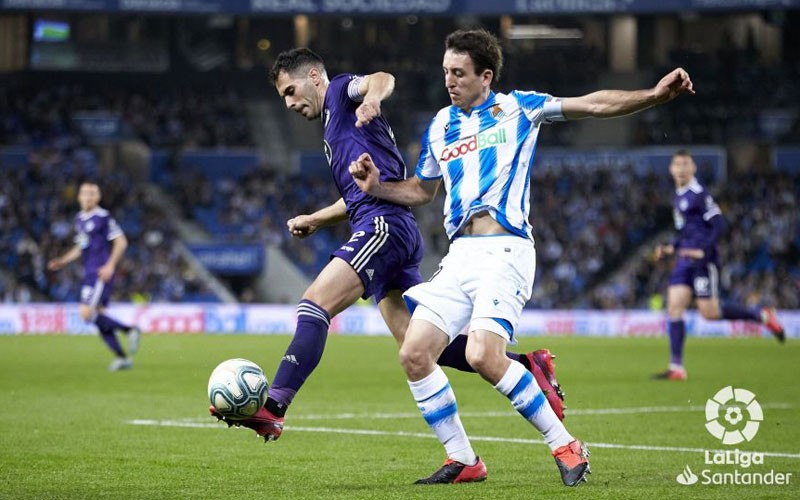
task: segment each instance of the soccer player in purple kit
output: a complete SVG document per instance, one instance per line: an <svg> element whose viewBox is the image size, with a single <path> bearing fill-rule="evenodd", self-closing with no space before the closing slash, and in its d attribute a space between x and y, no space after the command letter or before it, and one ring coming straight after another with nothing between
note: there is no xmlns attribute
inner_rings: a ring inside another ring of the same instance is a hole
<svg viewBox="0 0 800 500"><path fill-rule="evenodd" d="M277 440L282 433L285 413L300 388L319 363L323 353L331 319L359 299L373 297L388 327L400 346L410 319L410 313L402 297L404 291L422 281L419 268L423 252L422 238L410 208L366 195L359 189L349 172L349 165L365 151L381 160L381 180L394 181L405 179L406 168L395 142L389 123L381 114L380 103L393 93L394 76L380 72L367 75L341 74L329 80L321 57L307 48L298 48L279 55L271 70L271 78L286 107L310 120L321 119L324 130L324 148L336 185L342 197L333 204L308 215L299 215L286 222L293 237L307 237L322 227L350 220L352 237L333 253L329 262L306 291L298 306L296 331L272 381L267 402L252 418L238 421L227 420L211 405L209 413L230 425L242 425L254 430L267 441ZM563 396L555 378L551 354L544 349L525 354L508 353L509 357L521 362L533 375L546 392L548 401L558 416L563 419ZM440 365L475 372L465 359L466 339L454 343L439 359Z"/></svg>
<svg viewBox="0 0 800 500"><path fill-rule="evenodd" d="M84 273L80 294L79 314L84 321L94 323L99 330L101 337L111 351L116 355L108 370L113 371L131 369L133 365L130 356L134 355L138 349L141 332L136 326L125 325L105 314L111 294L116 267L128 246L127 240L122 230L107 210L99 206L101 192L97 182L85 181L79 186L78 201L81 209L75 220L75 245L63 255L48 261L48 270L57 271L78 258L82 258ZM128 354L121 345L116 335L116 331L121 331L128 335Z"/></svg>
<svg viewBox="0 0 800 500"><path fill-rule="evenodd" d="M718 291L718 260L717 243L723 229L724 223L720 209L711 196L695 177L696 165L690 153L684 149L673 154L669 168L676 188L673 204L674 223L678 234L675 243L656 246L655 259L678 254L671 276L667 294L667 305L669 321L668 327L671 355L669 367L665 372L657 374L654 378L672 380L686 380L687 373L683 365L683 353L685 341L685 330L684 313L694 296L700 313L706 320L747 320L764 324L781 343L785 340L784 331L773 308L750 309L739 305L720 305Z"/></svg>

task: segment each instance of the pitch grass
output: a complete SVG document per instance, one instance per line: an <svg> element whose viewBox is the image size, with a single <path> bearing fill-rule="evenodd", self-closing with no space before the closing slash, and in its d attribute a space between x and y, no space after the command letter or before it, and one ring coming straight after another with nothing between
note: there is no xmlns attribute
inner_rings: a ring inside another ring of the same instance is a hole
<svg viewBox="0 0 800 500"><path fill-rule="evenodd" d="M477 441L472 444L488 465L489 478L485 483L447 486L413 486L410 482L435 470L445 456L436 439L387 435L357 435L291 430L291 426L373 430L430 434L412 400L396 358L396 348L391 338L331 336L325 358L296 400L288 416L287 429L279 442L264 444L250 431L217 426L196 428L132 425L125 422L136 419L177 420L213 424L206 412L206 378L218 361L242 356L260 363L270 377L289 340L288 336L146 336L132 372L109 373L105 370L110 358L96 337L0 337L0 393L2 397L0 436L0 498L21 499L68 498L265 498L426 498L688 498L800 498L800 458L765 458L765 465L740 470L793 472L789 486L682 486L674 479L688 464L695 473L705 468L702 453L593 447L591 481L574 490L563 487L548 449L542 444ZM758 436L741 449L800 454L800 386L797 382L800 342L780 346L769 339L689 339L688 352L689 381L681 383L650 381L651 373L664 367L667 350L666 339L524 338L519 349L546 346L558 354L558 374L572 409L701 406L724 385L751 389L767 409ZM704 413L700 410L567 416L569 431L590 443L721 449L721 445L704 430ZM511 410L508 401L477 377L447 370L470 435L531 439L539 436ZM307 417L352 413L355 419ZM376 413L402 414L389 419L367 416ZM734 466L715 466L717 472L733 472ZM500 412L500 416L473 416L481 412ZM791 408L768 408L783 403Z"/></svg>

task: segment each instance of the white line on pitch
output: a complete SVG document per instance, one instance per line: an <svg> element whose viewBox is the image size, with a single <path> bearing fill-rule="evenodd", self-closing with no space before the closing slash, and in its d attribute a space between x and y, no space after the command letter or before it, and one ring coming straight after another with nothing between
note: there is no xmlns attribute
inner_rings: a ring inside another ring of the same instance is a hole
<svg viewBox="0 0 800 500"><path fill-rule="evenodd" d="M431 439L437 437L431 434L399 431L387 431L364 429L349 429L322 427L306 427L286 426L285 429L296 432L311 432L358 435L406 437ZM608 443L597 443L587 442L588 447L650 451L679 452L691 453L722 452L726 450L708 450L700 448L641 445L627 445ZM217 423L201 423L186 421L164 420L150 420L138 419L125 422L134 425L173 427L206 428L224 429L225 427ZM523 444L545 444L542 440L518 438L511 438L484 436L471 436L470 441L501 442ZM800 454L772 452L757 452L771 457L800 459Z"/></svg>
<svg viewBox="0 0 800 500"><path fill-rule="evenodd" d="M705 406L655 406L653 407L603 408L595 409L566 409L567 417L593 415L616 415L661 413L704 412ZM377 413L349 413L327 414L310 414L292 415L292 420L346 420L365 419L369 420L386 419L420 419L420 412L385 413L379 412ZM518 417L518 413L511 411L491 411L481 412L459 411L461 417L495 418ZM786 403L766 403L761 405L763 409L792 409L793 405Z"/></svg>

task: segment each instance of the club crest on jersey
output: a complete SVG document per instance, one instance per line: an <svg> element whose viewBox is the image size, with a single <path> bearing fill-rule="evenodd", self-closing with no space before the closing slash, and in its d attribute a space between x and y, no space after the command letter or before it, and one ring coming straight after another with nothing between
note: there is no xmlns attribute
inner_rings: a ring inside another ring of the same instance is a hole
<svg viewBox="0 0 800 500"><path fill-rule="evenodd" d="M496 104L490 108L490 113L492 114L493 118L498 119L505 115L505 113L502 109L499 104Z"/></svg>
<svg viewBox="0 0 800 500"><path fill-rule="evenodd" d="M444 148L439 161L451 161L461 157L469 153L481 150L485 148L507 143L507 138L505 129L501 129L491 132L483 132L469 138L458 141Z"/></svg>

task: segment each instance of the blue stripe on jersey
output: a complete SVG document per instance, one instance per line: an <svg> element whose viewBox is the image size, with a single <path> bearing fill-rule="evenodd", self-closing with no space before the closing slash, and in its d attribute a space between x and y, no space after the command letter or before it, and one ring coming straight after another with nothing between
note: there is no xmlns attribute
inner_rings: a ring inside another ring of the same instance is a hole
<svg viewBox="0 0 800 500"><path fill-rule="evenodd" d="M521 209L523 214L526 201L526 197L530 203L531 195L529 189L532 173L532 169L535 156L536 149L538 145L538 136L536 143L534 143L528 163L527 168L527 172L525 182L525 188L524 192L528 192L528 196L523 196L520 202L520 211ZM529 220L525 220L523 225L523 229L527 232L531 225Z"/></svg>
<svg viewBox="0 0 800 500"><path fill-rule="evenodd" d="M427 160L430 155L430 142L429 138L431 126L429 125L422 137L421 144L420 155L415 172L418 177L425 179L426 178L420 174Z"/></svg>
<svg viewBox="0 0 800 500"><path fill-rule="evenodd" d="M527 225L527 220L521 229L515 228L509 223L505 215L505 210L511 190L511 186L514 181L518 166L523 143L526 139L531 130L531 122L524 113L519 113L517 128L517 142L515 150L515 155L511 164L511 169L503 189L503 193L498 207L497 219L505 228L513 233L524 237L528 236L526 231ZM525 203L524 196L522 202Z"/></svg>
<svg viewBox="0 0 800 500"><path fill-rule="evenodd" d="M464 171L463 160L459 158L455 160L450 161L447 166L451 183L450 190L450 213L451 223L457 227L459 227L463 218L462 196L460 190L464 175Z"/></svg>
<svg viewBox="0 0 800 500"><path fill-rule="evenodd" d="M461 158L448 162L447 167L451 183L449 188L451 220L454 225L459 226L463 217L462 198L460 190L464 174L463 160ZM450 106L449 127L445 134L445 144L449 145L459 140L461 133L461 122L459 116L459 109L455 106Z"/></svg>
<svg viewBox="0 0 800 500"><path fill-rule="evenodd" d="M542 107L546 101L548 96L534 92L528 93L522 93L515 91L512 93L522 108L533 110ZM535 153L538 142L537 137L537 144L534 144L527 167L527 173L525 181L524 193L529 193L529 189L532 171L533 162L535 157ZM524 213L526 203L530 198L530 194L523 196L520 201L520 210ZM519 154L521 142L526 138L528 133L530 133L530 128L522 139L518 140L517 151ZM523 229L526 233L530 226L530 221L524 220ZM521 130L522 120L520 120L518 132L518 138ZM515 167L519 157L515 157Z"/></svg>
<svg viewBox="0 0 800 500"><path fill-rule="evenodd" d="M514 91L510 94L514 96L521 107L527 110L533 110L542 107L548 96L534 92L524 92Z"/></svg>
<svg viewBox="0 0 800 500"><path fill-rule="evenodd" d="M497 154L497 146L492 146L479 151L479 185L478 202L482 204L482 197L491 187L496 178ZM480 123L479 130L483 131L499 123L492 115L491 110L484 110L480 115Z"/></svg>
<svg viewBox="0 0 800 500"><path fill-rule="evenodd" d="M461 128L461 121L459 117L459 109L455 106L451 106L449 112L449 121L448 123L449 127L445 133L445 144L448 145L460 140Z"/></svg>

